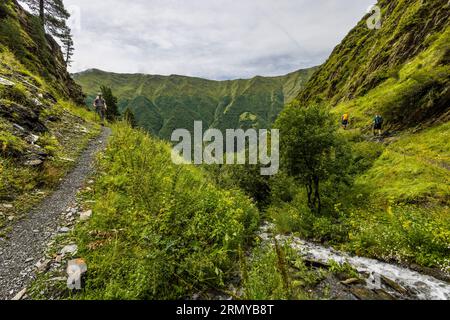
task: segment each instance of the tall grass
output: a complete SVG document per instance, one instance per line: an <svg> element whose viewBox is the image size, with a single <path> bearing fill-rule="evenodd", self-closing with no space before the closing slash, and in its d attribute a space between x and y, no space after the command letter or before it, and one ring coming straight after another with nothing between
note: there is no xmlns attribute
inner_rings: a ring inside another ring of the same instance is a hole
<svg viewBox="0 0 450 320"><path fill-rule="evenodd" d="M258 211L249 199L238 190L226 190L216 187L201 169L189 166L176 166L171 161L169 146L143 132L132 129L122 122L113 126L114 135L105 154L99 161L100 174L95 189L95 203L93 220L79 227L77 234L80 240L81 254L87 261L90 269L85 292L77 297L81 299L172 299L183 298L194 292L213 287L220 287L235 269L239 248L245 244L259 224Z"/></svg>

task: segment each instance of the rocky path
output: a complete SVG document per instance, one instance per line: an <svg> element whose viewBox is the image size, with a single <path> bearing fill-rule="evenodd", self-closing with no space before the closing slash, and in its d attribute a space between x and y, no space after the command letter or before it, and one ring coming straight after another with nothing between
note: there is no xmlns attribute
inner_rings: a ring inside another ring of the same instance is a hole
<svg viewBox="0 0 450 320"><path fill-rule="evenodd" d="M93 170L93 161L97 153L103 150L111 133L110 128L104 128L98 138L91 141L80 157L76 166L63 180L61 184L55 192L47 198L37 207L29 213L28 217L17 223L13 228L7 240L0 244L0 300L12 299L21 293L34 278L36 267L43 255L48 244L54 236L60 232L65 232L64 228L59 228L59 221L62 215L70 204L75 202L77 192L82 186L84 182Z"/></svg>

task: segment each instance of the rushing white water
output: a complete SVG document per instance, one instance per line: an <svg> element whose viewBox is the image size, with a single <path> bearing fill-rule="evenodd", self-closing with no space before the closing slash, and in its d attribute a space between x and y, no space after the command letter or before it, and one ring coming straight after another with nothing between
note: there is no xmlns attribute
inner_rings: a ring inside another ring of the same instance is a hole
<svg viewBox="0 0 450 320"><path fill-rule="evenodd" d="M279 242L288 243L302 255L308 258L322 263L326 263L332 260L342 264L346 262L353 266L358 272L362 273L371 274L366 284L371 288L380 288L380 275L394 281L404 288L413 293L418 299L427 300L450 300L450 284L430 276L419 273L406 268L372 259L355 256L329 248L314 243L308 242L296 237L290 236L277 235L276 237ZM271 226L267 224L262 227L260 235L263 240L269 241L272 236L270 232Z"/></svg>

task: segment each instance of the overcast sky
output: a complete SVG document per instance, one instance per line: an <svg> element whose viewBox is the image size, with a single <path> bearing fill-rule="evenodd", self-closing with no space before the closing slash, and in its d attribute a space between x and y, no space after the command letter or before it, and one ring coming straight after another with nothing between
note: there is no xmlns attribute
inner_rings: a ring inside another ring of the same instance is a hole
<svg viewBox="0 0 450 320"><path fill-rule="evenodd" d="M73 30L76 50L71 71L76 72L91 68L122 73L177 74L217 79L249 78L258 75L281 75L303 68L314 66L324 62L333 49L376 1L372 0L132 0L63 0L73 16L71 23Z"/></svg>

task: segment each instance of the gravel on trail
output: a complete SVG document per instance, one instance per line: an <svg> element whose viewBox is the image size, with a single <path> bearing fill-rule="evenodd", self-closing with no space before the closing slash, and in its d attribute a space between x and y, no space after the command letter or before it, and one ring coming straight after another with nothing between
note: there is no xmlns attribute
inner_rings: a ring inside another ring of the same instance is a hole
<svg viewBox="0 0 450 320"><path fill-rule="evenodd" d="M94 162L96 154L104 150L111 132L109 128L104 127L100 135L91 141L79 158L75 167L63 180L57 189L38 206L31 211L26 218L16 223L8 235L8 239L0 243L0 300L6 300L11 299L29 285L35 276L35 264L42 258L48 243L54 235L58 233L58 223L62 213L75 201L77 192L94 169Z"/></svg>

